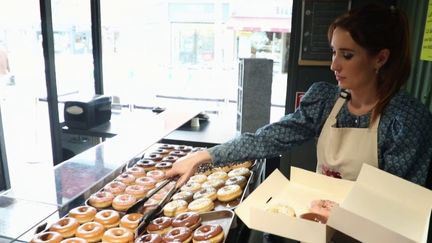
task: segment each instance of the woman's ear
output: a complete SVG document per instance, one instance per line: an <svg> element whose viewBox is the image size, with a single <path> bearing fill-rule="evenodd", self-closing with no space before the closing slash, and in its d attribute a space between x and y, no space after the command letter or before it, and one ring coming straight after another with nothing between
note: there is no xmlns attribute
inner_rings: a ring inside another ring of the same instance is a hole
<svg viewBox="0 0 432 243"><path fill-rule="evenodd" d="M388 49L382 49L377 55L376 63L377 67L376 67L378 70L386 63L388 59L390 54L390 50Z"/></svg>

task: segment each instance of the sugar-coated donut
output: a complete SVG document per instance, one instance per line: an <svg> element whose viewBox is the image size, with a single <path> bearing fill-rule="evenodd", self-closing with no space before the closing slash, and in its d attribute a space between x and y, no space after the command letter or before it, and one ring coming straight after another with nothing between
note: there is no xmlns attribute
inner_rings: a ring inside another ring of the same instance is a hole
<svg viewBox="0 0 432 243"><path fill-rule="evenodd" d="M193 242L205 242L218 243L222 242L224 238L224 234L222 226L218 224L205 224L196 229L193 234Z"/></svg>
<svg viewBox="0 0 432 243"><path fill-rule="evenodd" d="M201 184L205 182L206 180L207 182L207 176L203 174L198 174L196 175L192 176L188 179L190 180L188 181L197 182Z"/></svg>
<svg viewBox="0 0 432 243"><path fill-rule="evenodd" d="M190 202L194 199L193 198L194 193L189 191L181 191L179 192L178 192L172 196L172 200L183 200L189 203Z"/></svg>
<svg viewBox="0 0 432 243"><path fill-rule="evenodd" d="M127 186L124 192L127 194L134 196L136 199L140 199L145 197L150 189L143 186L144 185L134 184L136 185L131 185Z"/></svg>
<svg viewBox="0 0 432 243"><path fill-rule="evenodd" d="M30 242L31 243L60 243L63 239L62 235L60 233L56 232L46 231L48 232L43 232L35 235Z"/></svg>
<svg viewBox="0 0 432 243"><path fill-rule="evenodd" d="M180 213L187 211L187 208L188 204L186 201L182 200L175 200L167 203L163 208L163 212L165 216L172 217Z"/></svg>
<svg viewBox="0 0 432 243"><path fill-rule="evenodd" d="M267 205L266 209L264 209L268 212L273 213L283 214L291 217L295 217L296 215L296 214L293 208L288 205L280 203L273 203L275 204L271 204Z"/></svg>
<svg viewBox="0 0 432 243"><path fill-rule="evenodd" d="M217 171L215 172L214 172L207 177L208 180L217 179L221 179L225 181L228 177L228 174L226 172L222 171Z"/></svg>
<svg viewBox="0 0 432 243"><path fill-rule="evenodd" d="M77 237L73 237L71 238L64 239L59 243L87 243L88 241L82 238Z"/></svg>
<svg viewBox="0 0 432 243"><path fill-rule="evenodd" d="M137 162L136 166L143 168L147 173L149 171L155 169L156 162L152 160L147 159L143 159L145 160L142 160L138 162Z"/></svg>
<svg viewBox="0 0 432 243"><path fill-rule="evenodd" d="M225 181L225 185L239 185L242 189L246 187L247 181L245 176L237 175L239 176L234 176L230 177Z"/></svg>
<svg viewBox="0 0 432 243"><path fill-rule="evenodd" d="M218 189L224 186L225 184L225 180L221 179L210 179L212 180L208 180L203 183L202 183L201 187L212 187L216 189Z"/></svg>
<svg viewBox="0 0 432 243"><path fill-rule="evenodd" d="M136 179L132 174L127 173L123 173L121 174L115 178L116 181L120 181L125 184L128 185L134 184Z"/></svg>
<svg viewBox="0 0 432 243"><path fill-rule="evenodd" d="M249 177L251 172L250 171L248 168L243 167L239 167L239 168L234 169L228 172L228 177L239 176Z"/></svg>
<svg viewBox="0 0 432 243"><path fill-rule="evenodd" d="M186 243L191 242L192 238L192 231L190 228L186 227L175 227L177 228L173 228L170 230L163 236L163 240L166 242L181 242Z"/></svg>
<svg viewBox="0 0 432 243"><path fill-rule="evenodd" d="M172 162L164 161L166 162L162 161L157 163L156 162L155 169L163 171L166 171L170 169L171 167L172 169Z"/></svg>
<svg viewBox="0 0 432 243"><path fill-rule="evenodd" d="M242 190L240 186L238 185L228 185L230 186L225 186L217 190L217 197L219 201L224 202L228 202L234 200L242 195Z"/></svg>
<svg viewBox="0 0 432 243"><path fill-rule="evenodd" d="M165 173L164 171L158 170L157 169L147 172L147 176L151 177L155 179L157 180L155 181L160 181L166 178Z"/></svg>
<svg viewBox="0 0 432 243"><path fill-rule="evenodd" d="M310 208L310 212L319 214L325 217L326 218L328 218L333 208L334 207L338 205L338 203L331 200L313 200L311 203Z"/></svg>
<svg viewBox="0 0 432 243"><path fill-rule="evenodd" d="M308 212L310 213L305 213L300 215L300 219L301 218L309 220L320 223L325 224L326 224L327 220L327 218L320 214L314 213Z"/></svg>
<svg viewBox="0 0 432 243"><path fill-rule="evenodd" d="M198 191L194 193L193 198L194 200L205 197L210 199L214 201L217 197L217 190L215 188L211 187L205 187L203 188L202 188Z"/></svg>
<svg viewBox="0 0 432 243"><path fill-rule="evenodd" d="M126 228L116 227L117 228L112 228L105 231L102 237L102 241L104 242L111 243L128 243L133 242L134 238L134 236L132 232Z"/></svg>
<svg viewBox="0 0 432 243"><path fill-rule="evenodd" d="M187 183L183 185L180 189L182 191L189 191L194 193L200 190L201 188L201 184L197 182L192 181L188 181Z"/></svg>
<svg viewBox="0 0 432 243"><path fill-rule="evenodd" d="M130 168L125 172L131 174L136 178L134 179L142 177L146 175L146 170L145 172L144 168L137 166L135 166Z"/></svg>
<svg viewBox="0 0 432 243"><path fill-rule="evenodd" d="M74 218L76 218L80 224L92 221L94 218L97 212L96 208L89 206L83 205L85 206L79 206L74 208L70 210L68 216Z"/></svg>
<svg viewBox="0 0 432 243"><path fill-rule="evenodd" d="M199 198L189 203L188 208L191 211L200 213L201 212L206 212L211 211L214 207L214 201L208 198Z"/></svg>
<svg viewBox="0 0 432 243"><path fill-rule="evenodd" d="M158 234L144 234L146 235L139 236L135 241L135 243L161 243L163 242L162 237Z"/></svg>
<svg viewBox="0 0 432 243"><path fill-rule="evenodd" d="M101 224L97 222L87 222L78 227L76 234L76 237L82 238L88 241L89 242L96 242L100 241L103 235L104 231L104 226Z"/></svg>
<svg viewBox="0 0 432 243"><path fill-rule="evenodd" d="M194 212L186 212L178 214L174 217L172 223L172 227L187 227L193 230L197 228L200 224L202 220L201 216L198 213Z"/></svg>
<svg viewBox="0 0 432 243"><path fill-rule="evenodd" d="M139 213L130 213L132 214L127 214L122 217L120 221L120 227L126 228L131 230L135 230L143 216L143 214Z"/></svg>
<svg viewBox="0 0 432 243"><path fill-rule="evenodd" d="M105 208L111 206L114 196L113 194L107 191L100 191L95 193L90 196L89 201L90 205L95 207L98 208Z"/></svg>
<svg viewBox="0 0 432 243"><path fill-rule="evenodd" d="M147 227L147 232L150 233L155 233L161 235L165 234L167 232L171 229L172 219L172 218L164 216L162 216L152 220Z"/></svg>
<svg viewBox="0 0 432 243"><path fill-rule="evenodd" d="M114 196L123 193L127 185L122 182L118 181L112 181L104 186L104 190L112 193Z"/></svg>
<svg viewBox="0 0 432 243"><path fill-rule="evenodd" d="M119 212L116 211L111 209L104 209L106 210L99 211L96 215L94 221L99 223L105 227L106 228L112 228L118 226L120 220L120 216Z"/></svg>
<svg viewBox="0 0 432 243"><path fill-rule="evenodd" d="M120 194L122 195L118 195L113 199L112 203L112 207L117 210L120 211L125 211L134 205L137 200L135 196L128 194Z"/></svg>
<svg viewBox="0 0 432 243"><path fill-rule="evenodd" d="M51 228L50 226L49 231L53 231L57 232L61 234L63 238L66 238L74 236L76 231L80 224L79 223L77 219L70 217L65 217L58 220L58 221L51 225Z"/></svg>

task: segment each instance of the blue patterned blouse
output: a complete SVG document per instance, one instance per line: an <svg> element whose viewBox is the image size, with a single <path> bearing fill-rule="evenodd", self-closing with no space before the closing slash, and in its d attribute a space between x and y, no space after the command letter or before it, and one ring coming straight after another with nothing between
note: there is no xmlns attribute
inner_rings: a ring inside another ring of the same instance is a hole
<svg viewBox="0 0 432 243"><path fill-rule="evenodd" d="M293 113L286 115L279 121L265 126L259 129L254 133L246 133L226 143L210 148L209 151L216 165L221 165L228 162L262 158L275 157L297 145L309 140L318 138L324 124L340 93L340 87L329 83L319 82L312 85L302 99L299 108ZM378 158L379 168L393 174L421 185L425 185L428 171L432 158L432 115L425 106L405 92L400 90L392 99L381 115L378 132ZM345 102L337 117L337 127L352 127L367 128L369 124L370 114L359 116L353 115L349 112Z"/></svg>

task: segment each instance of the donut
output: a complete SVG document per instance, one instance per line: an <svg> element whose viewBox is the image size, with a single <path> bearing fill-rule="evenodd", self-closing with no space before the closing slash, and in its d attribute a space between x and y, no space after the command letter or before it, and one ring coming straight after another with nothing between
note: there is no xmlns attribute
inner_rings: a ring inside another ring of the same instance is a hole
<svg viewBox="0 0 432 243"><path fill-rule="evenodd" d="M136 184L141 185L148 189L151 189L155 187L155 185L157 182L155 178L149 176L145 176L143 177L137 178L135 182Z"/></svg>
<svg viewBox="0 0 432 243"><path fill-rule="evenodd" d="M180 188L181 191L189 191L194 193L200 190L201 186L201 184L197 182L189 181Z"/></svg>
<svg viewBox="0 0 432 243"><path fill-rule="evenodd" d="M142 213L144 214L152 210L157 207L159 201L153 198L149 198L144 204L143 207L143 211Z"/></svg>
<svg viewBox="0 0 432 243"><path fill-rule="evenodd" d="M57 232L61 234L63 238L66 238L71 237L75 235L76 231L80 224L79 223L77 219L70 217L66 217L62 218L50 226L49 231L52 231Z"/></svg>
<svg viewBox="0 0 432 243"><path fill-rule="evenodd" d="M207 224L199 227L194 231L193 236L193 242L205 242L218 243L222 242L224 238L224 234L222 226L218 224Z"/></svg>
<svg viewBox="0 0 432 243"><path fill-rule="evenodd" d="M120 211L125 211L134 205L137 200L135 197L135 196L128 194L120 194L122 195L118 195L113 199L112 203L112 207L117 210Z"/></svg>
<svg viewBox="0 0 432 243"><path fill-rule="evenodd" d="M214 203L211 199L207 198L199 198L189 203L188 208L191 211L200 213L202 212L206 212L211 211L214 207Z"/></svg>
<svg viewBox="0 0 432 243"><path fill-rule="evenodd" d="M310 213L305 213L300 215L300 218L313 221L316 222L324 224L326 224L327 220L327 218L320 214L315 213L311 213L309 212Z"/></svg>
<svg viewBox="0 0 432 243"><path fill-rule="evenodd" d="M106 210L99 211L96 215L94 221L99 223L105 228L112 228L118 226L120 219L120 215L117 211L109 209L104 209Z"/></svg>
<svg viewBox="0 0 432 243"><path fill-rule="evenodd" d="M238 176L234 176L230 177L225 181L225 185L239 185L242 189L245 188L245 187L247 183L246 177L240 175Z"/></svg>
<svg viewBox="0 0 432 243"><path fill-rule="evenodd" d="M193 198L194 200L205 197L210 199L214 201L217 197L217 190L215 188L211 187L205 187L203 188L202 188L198 191L194 193Z"/></svg>
<svg viewBox="0 0 432 243"><path fill-rule="evenodd" d="M130 168L125 172L131 174L136 178L134 179L142 177L146 175L146 170L145 172L144 168L137 166L135 166Z"/></svg>
<svg viewBox="0 0 432 243"><path fill-rule="evenodd" d="M187 227L175 227L177 228L173 228L170 230L163 236L163 240L166 242L182 242L186 243L191 242L192 238L192 230Z"/></svg>
<svg viewBox="0 0 432 243"><path fill-rule="evenodd" d="M228 177L228 174L226 172L222 171L217 171L215 172L214 172L207 177L208 180L217 179L221 179L225 181Z"/></svg>
<svg viewBox="0 0 432 243"><path fill-rule="evenodd" d="M170 144L162 144L157 148L160 149L164 149L170 151L175 149L175 146Z"/></svg>
<svg viewBox="0 0 432 243"><path fill-rule="evenodd" d="M181 145L177 145L179 146L175 147L175 150L179 150L186 153L190 152L192 149L192 147L191 146Z"/></svg>
<svg viewBox="0 0 432 243"><path fill-rule="evenodd" d="M135 243L162 243L163 241L161 236L157 234L146 234L141 236L140 235L137 239L136 237Z"/></svg>
<svg viewBox="0 0 432 243"><path fill-rule="evenodd" d="M240 167L235 169L234 169L228 172L228 177L241 176L249 177L250 173L250 170L248 168Z"/></svg>
<svg viewBox="0 0 432 243"><path fill-rule="evenodd" d="M201 184L205 182L206 180L207 182L207 176L203 174L196 174L198 175L194 175L190 177L188 181L197 182Z"/></svg>
<svg viewBox="0 0 432 243"><path fill-rule="evenodd" d="M165 157L160 161L162 162L166 162L175 163L179 157L178 156L174 156L170 155Z"/></svg>
<svg viewBox="0 0 432 243"><path fill-rule="evenodd" d="M155 168L155 166L156 162L152 160L146 159L140 161L135 165L142 168L147 172L151 170L154 170Z"/></svg>
<svg viewBox="0 0 432 243"><path fill-rule="evenodd" d="M132 214L127 214L122 217L120 221L120 227L126 228L131 230L135 230L143 216L143 214L139 213L130 213Z"/></svg>
<svg viewBox="0 0 432 243"><path fill-rule="evenodd" d="M70 238L64 239L59 243L87 243L88 241L82 238L74 237Z"/></svg>
<svg viewBox="0 0 432 243"><path fill-rule="evenodd" d="M310 211L311 213L315 213L319 214L323 216L327 219L329 216L331 212L332 208L338 205L339 204L331 200L313 200L312 202L311 200Z"/></svg>
<svg viewBox="0 0 432 243"><path fill-rule="evenodd" d="M162 155L155 153L151 153L147 155L143 158L145 159L149 159L154 161L157 162L161 161L163 157Z"/></svg>
<svg viewBox="0 0 432 243"><path fill-rule="evenodd" d="M231 169L234 169L242 167L246 168L250 168L253 164L252 161L248 160L248 161L239 162L235 162L230 165Z"/></svg>
<svg viewBox="0 0 432 243"><path fill-rule="evenodd" d="M60 243L63 239L62 235L60 233L56 232L46 231L48 232L43 232L35 235L30 242L31 243Z"/></svg>
<svg viewBox="0 0 432 243"><path fill-rule="evenodd" d="M157 200L157 201L161 201L167 194L167 191L163 190L160 190L154 194L151 198ZM149 194L153 193L154 190L156 190L156 188L151 190L150 189Z"/></svg>
<svg viewBox="0 0 432 243"><path fill-rule="evenodd" d="M118 181L113 181L105 185L103 189L111 193L115 196L120 194L123 193L127 185L122 182Z"/></svg>
<svg viewBox="0 0 432 243"><path fill-rule="evenodd" d="M180 213L187 211L187 208L188 204L186 201L182 200L175 200L167 203L163 208L163 212L165 216L172 217Z"/></svg>
<svg viewBox="0 0 432 243"><path fill-rule="evenodd" d="M164 216L162 216L152 220L147 227L147 232L150 233L154 233L160 235L162 235L169 231L171 229L172 219L172 218Z"/></svg>
<svg viewBox="0 0 432 243"><path fill-rule="evenodd" d="M211 173L217 172L221 171L227 173L231 170L231 167L227 165L226 166L222 166L216 167L213 168Z"/></svg>
<svg viewBox="0 0 432 243"><path fill-rule="evenodd" d="M156 163L155 168L157 170L166 171L170 169L171 167L172 169L172 162L165 162L161 161L163 162Z"/></svg>
<svg viewBox="0 0 432 243"><path fill-rule="evenodd" d="M132 174L127 173L123 173L121 174L114 179L117 181L119 181L127 185L129 185L134 184L134 183L136 179Z"/></svg>
<svg viewBox="0 0 432 243"><path fill-rule="evenodd" d="M93 220L95 216L97 211L96 208L89 206L79 206L70 210L68 216L73 218L77 219L80 224L88 222Z"/></svg>
<svg viewBox="0 0 432 243"><path fill-rule="evenodd" d="M88 241L89 242L96 242L100 241L103 235L104 231L104 226L101 224L97 222L87 222L78 227L76 234L76 237L82 238Z"/></svg>
<svg viewBox="0 0 432 243"><path fill-rule="evenodd" d="M193 198L194 193L189 191L181 191L179 192L178 192L172 196L172 200L183 200L189 203L190 202L194 199Z"/></svg>
<svg viewBox="0 0 432 243"><path fill-rule="evenodd" d="M217 197L219 201L224 202L228 202L233 200L241 196L242 192L242 190L240 186L238 185L228 185L218 189L217 193Z"/></svg>
<svg viewBox="0 0 432 243"><path fill-rule="evenodd" d="M111 243L126 243L133 242L134 238L134 237L133 233L129 230L124 228L118 227L114 228L112 228L105 231L102 237L102 241L104 242Z"/></svg>
<svg viewBox="0 0 432 243"><path fill-rule="evenodd" d="M201 216L198 213L194 212L184 212L179 214L174 217L172 223L172 227L187 227L193 230L197 228L200 224L202 220Z"/></svg>
<svg viewBox="0 0 432 243"><path fill-rule="evenodd" d="M180 158L178 157L182 157L186 155L186 153L182 151L178 150L173 150L175 151L171 151L169 154L169 156L174 156Z"/></svg>
<svg viewBox="0 0 432 243"><path fill-rule="evenodd" d="M125 192L127 194L134 196L137 200L145 197L150 189L148 188L146 188L142 185L137 184L135 185L130 185L126 187Z"/></svg>
<svg viewBox="0 0 432 243"><path fill-rule="evenodd" d="M151 177L155 179L157 180L155 181L160 181L164 179L165 179L165 172L156 169L148 172L147 171L147 176Z"/></svg>
<svg viewBox="0 0 432 243"><path fill-rule="evenodd" d="M195 147L194 148L193 147L191 151L192 153L195 152L201 151L207 149L203 147Z"/></svg>
<svg viewBox="0 0 432 243"><path fill-rule="evenodd" d="M166 149L161 148L157 148L159 149L156 149L153 153L159 154L163 156L169 155L168 154L170 151Z"/></svg>
<svg viewBox="0 0 432 243"><path fill-rule="evenodd" d="M110 206L111 205L114 198L114 196L112 193L105 191L100 191L95 193L90 196L89 201L90 205L100 209L101 208L105 208Z"/></svg>
<svg viewBox="0 0 432 243"><path fill-rule="evenodd" d="M291 217L295 217L296 216L295 212L293 208L285 204L277 203L275 204L269 204L266 208L265 210L268 212L273 213L277 213L286 215Z"/></svg>
<svg viewBox="0 0 432 243"><path fill-rule="evenodd" d="M225 181L222 179L212 179L208 180L203 183L202 183L201 187L212 187L216 189L218 189L224 186L225 185Z"/></svg>

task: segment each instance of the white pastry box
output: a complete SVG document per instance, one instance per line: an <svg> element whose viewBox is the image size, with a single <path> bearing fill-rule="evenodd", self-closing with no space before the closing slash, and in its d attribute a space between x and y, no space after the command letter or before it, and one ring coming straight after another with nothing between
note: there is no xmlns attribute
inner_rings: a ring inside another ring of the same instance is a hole
<svg viewBox="0 0 432 243"><path fill-rule="evenodd" d="M432 207L432 191L368 165L364 165L356 182L336 179L297 168L291 167L290 181L279 171L275 171L238 206L235 211L241 220L250 228L304 242L329 242L335 229L363 242L427 242L427 237L430 215ZM339 203L339 207L335 207L326 225L298 218L300 214L307 212L311 201L316 199L328 199ZM297 217L292 217L281 214L271 213L265 210L270 203L280 203L291 206L295 211Z"/></svg>

